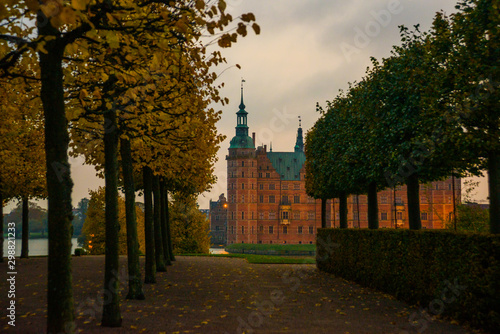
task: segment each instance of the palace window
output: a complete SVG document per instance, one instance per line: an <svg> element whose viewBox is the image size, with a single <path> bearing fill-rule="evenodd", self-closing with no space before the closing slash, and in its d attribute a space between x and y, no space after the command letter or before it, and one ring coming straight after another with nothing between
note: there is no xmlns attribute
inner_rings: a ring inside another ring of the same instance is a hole
<svg viewBox="0 0 500 334"><path fill-rule="evenodd" d="M314 227L313 226L309 226L309 234L314 234Z"/></svg>
<svg viewBox="0 0 500 334"><path fill-rule="evenodd" d="M302 234L303 232L303 226L298 226L298 234Z"/></svg>
<svg viewBox="0 0 500 334"><path fill-rule="evenodd" d="M264 213L263 212L259 212L259 219L263 220L264 218Z"/></svg>
<svg viewBox="0 0 500 334"><path fill-rule="evenodd" d="M260 203L264 203L264 196L262 195L259 196L259 201Z"/></svg>
<svg viewBox="0 0 500 334"><path fill-rule="evenodd" d="M295 183L294 186L294 190L300 190L300 183Z"/></svg>
<svg viewBox="0 0 500 334"><path fill-rule="evenodd" d="M300 203L300 195L294 195L294 203Z"/></svg>
<svg viewBox="0 0 500 334"><path fill-rule="evenodd" d="M259 189L262 190L264 189L264 184L260 183L262 184L259 184Z"/></svg>
<svg viewBox="0 0 500 334"><path fill-rule="evenodd" d="M282 203L285 204L289 203L289 200L287 195L283 195L282 198Z"/></svg>
<svg viewBox="0 0 500 334"><path fill-rule="evenodd" d="M266 173L266 178L270 178L270 173Z"/></svg>
<svg viewBox="0 0 500 334"><path fill-rule="evenodd" d="M241 202L244 203L245 201L244 195L242 195L241 198Z"/></svg>
<svg viewBox="0 0 500 334"><path fill-rule="evenodd" d="M293 213L293 218L297 220L301 219L300 218L300 213L301 212L297 211Z"/></svg>
<svg viewBox="0 0 500 334"><path fill-rule="evenodd" d="M269 234L273 234L274 230L273 226L269 226Z"/></svg>
<svg viewBox="0 0 500 334"><path fill-rule="evenodd" d="M269 198L269 203L275 203L275 196L274 195L270 195Z"/></svg>
<svg viewBox="0 0 500 334"><path fill-rule="evenodd" d="M421 220L423 221L427 221L428 219L428 213L426 212L421 212Z"/></svg>
<svg viewBox="0 0 500 334"><path fill-rule="evenodd" d="M269 215L269 219L276 219L276 212L270 212Z"/></svg>
<svg viewBox="0 0 500 334"><path fill-rule="evenodd" d="M241 212L241 219L244 219L244 212Z"/></svg>
<svg viewBox="0 0 500 334"><path fill-rule="evenodd" d="M397 211L396 214L396 219L398 220L402 220L403 218L403 213L401 211Z"/></svg>
<svg viewBox="0 0 500 334"><path fill-rule="evenodd" d="M244 189L244 183L241 184L241 189Z"/></svg>
<svg viewBox="0 0 500 334"><path fill-rule="evenodd" d="M387 196L381 196L381 204L387 204L388 200Z"/></svg>
<svg viewBox="0 0 500 334"><path fill-rule="evenodd" d="M315 213L313 212L308 212L308 219L310 220L314 220L315 218Z"/></svg>
<svg viewBox="0 0 500 334"><path fill-rule="evenodd" d="M244 167L244 161L242 161L242 167Z"/></svg>
<svg viewBox="0 0 500 334"><path fill-rule="evenodd" d="M269 186L269 190L275 190L275 184L274 183L270 183Z"/></svg>
<svg viewBox="0 0 500 334"><path fill-rule="evenodd" d="M289 212L287 211L283 211L282 214L282 219L287 220L289 219Z"/></svg>
<svg viewBox="0 0 500 334"><path fill-rule="evenodd" d="M259 179L260 178L262 178L262 174L260 171L258 174Z"/></svg>
<svg viewBox="0 0 500 334"><path fill-rule="evenodd" d="M241 226L241 234L244 234L245 233L244 226Z"/></svg>
<svg viewBox="0 0 500 334"><path fill-rule="evenodd" d="M387 212L381 212L381 220L383 221L387 221L388 219L388 217Z"/></svg>
<svg viewBox="0 0 500 334"><path fill-rule="evenodd" d="M259 227L259 232L262 233L263 233L264 229L264 226L262 225L260 226Z"/></svg>
<svg viewBox="0 0 500 334"><path fill-rule="evenodd" d="M288 190L288 184L287 183L283 183L282 185L282 189L284 190Z"/></svg>
<svg viewBox="0 0 500 334"><path fill-rule="evenodd" d="M242 171L242 177L244 177L244 171Z"/></svg>
<svg viewBox="0 0 500 334"><path fill-rule="evenodd" d="M287 226L283 226L283 234L287 234L288 230Z"/></svg>

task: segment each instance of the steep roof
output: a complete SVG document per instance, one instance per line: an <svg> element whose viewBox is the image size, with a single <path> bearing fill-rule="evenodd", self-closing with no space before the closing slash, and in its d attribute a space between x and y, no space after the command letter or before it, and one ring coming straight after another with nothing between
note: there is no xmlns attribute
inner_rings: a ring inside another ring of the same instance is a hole
<svg viewBox="0 0 500 334"><path fill-rule="evenodd" d="M279 174L282 180L287 181L296 181L300 180L300 171L306 159L304 152L268 152L267 155L273 166Z"/></svg>

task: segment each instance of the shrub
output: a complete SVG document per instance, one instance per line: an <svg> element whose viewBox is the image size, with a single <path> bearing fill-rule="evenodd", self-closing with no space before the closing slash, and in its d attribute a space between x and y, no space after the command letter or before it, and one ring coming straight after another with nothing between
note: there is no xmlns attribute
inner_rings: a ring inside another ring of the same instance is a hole
<svg viewBox="0 0 500 334"><path fill-rule="evenodd" d="M329 229L319 229L317 239L317 265L319 269L391 294L410 303L420 305L432 315L441 314L469 322L471 325L493 331L500 327L500 235L494 235L444 231Z"/></svg>
<svg viewBox="0 0 500 334"><path fill-rule="evenodd" d="M82 248L76 248L74 252L74 255L77 256L85 255L86 253L84 249Z"/></svg>

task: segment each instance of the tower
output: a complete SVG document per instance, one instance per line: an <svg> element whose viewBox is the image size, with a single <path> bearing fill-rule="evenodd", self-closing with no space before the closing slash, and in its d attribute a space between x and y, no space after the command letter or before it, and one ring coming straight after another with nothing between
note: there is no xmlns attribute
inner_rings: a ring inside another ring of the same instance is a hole
<svg viewBox="0 0 500 334"><path fill-rule="evenodd" d="M235 135L230 142L229 154L226 158L228 171L228 229L227 240L228 244L235 243L256 243L257 227L257 161L256 157L255 144L252 138L248 136L247 113L243 99L243 84L244 80L242 80L241 87L241 102L237 114L237 125L235 129Z"/></svg>
<svg viewBox="0 0 500 334"><path fill-rule="evenodd" d="M301 119L299 115L299 127L297 132L297 136L296 143L294 149L295 152L304 152L304 151L303 132L301 126Z"/></svg>

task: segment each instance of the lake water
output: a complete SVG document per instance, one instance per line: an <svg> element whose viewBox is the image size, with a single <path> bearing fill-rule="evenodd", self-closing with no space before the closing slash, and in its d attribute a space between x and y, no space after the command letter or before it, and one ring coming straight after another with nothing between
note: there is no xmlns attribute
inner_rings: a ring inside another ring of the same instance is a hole
<svg viewBox="0 0 500 334"><path fill-rule="evenodd" d="M29 256L44 256L48 255L48 239L29 239ZM15 256L19 257L21 253L21 247L22 243L21 239L16 239L16 251ZM226 253L223 248L210 248L210 254L224 254ZM75 248L78 248L77 238L72 238L72 249L71 254L75 254L74 253ZM4 249L3 251L4 257L7 256L8 246L8 241L4 238Z"/></svg>
<svg viewBox="0 0 500 334"><path fill-rule="evenodd" d="M48 255L48 239L29 239L29 255L32 256ZM21 255L22 241L21 239L16 239L16 251L15 256L17 257ZM72 238L72 248L71 253L74 254L75 247L78 248L77 238ZM4 247L3 251L4 257L7 256L8 246L8 240L4 238Z"/></svg>

